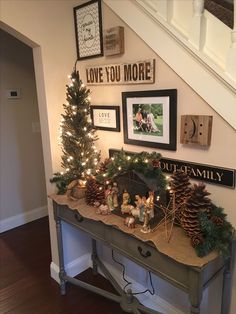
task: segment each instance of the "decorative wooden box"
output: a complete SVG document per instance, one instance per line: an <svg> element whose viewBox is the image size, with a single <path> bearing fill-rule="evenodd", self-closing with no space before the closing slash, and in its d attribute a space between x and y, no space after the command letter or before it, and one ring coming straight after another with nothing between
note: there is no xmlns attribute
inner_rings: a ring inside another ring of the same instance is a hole
<svg viewBox="0 0 236 314"><path fill-rule="evenodd" d="M211 141L212 125L213 116L201 115L184 115L182 116L181 117L181 133L180 142L183 144L195 144L203 146L210 146Z"/></svg>
<svg viewBox="0 0 236 314"><path fill-rule="evenodd" d="M124 52L124 27L118 26L119 27L115 27L105 30L104 35L104 55L107 56L111 56L121 54L125 53Z"/></svg>

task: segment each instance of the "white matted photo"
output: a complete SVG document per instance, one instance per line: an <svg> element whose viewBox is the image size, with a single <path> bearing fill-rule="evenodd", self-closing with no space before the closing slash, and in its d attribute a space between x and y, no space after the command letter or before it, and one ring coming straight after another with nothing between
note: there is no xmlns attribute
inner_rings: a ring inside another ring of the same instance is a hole
<svg viewBox="0 0 236 314"><path fill-rule="evenodd" d="M91 113L91 117L93 124L97 129L110 131L114 131L119 132L120 130L120 110L119 106L90 106Z"/></svg>

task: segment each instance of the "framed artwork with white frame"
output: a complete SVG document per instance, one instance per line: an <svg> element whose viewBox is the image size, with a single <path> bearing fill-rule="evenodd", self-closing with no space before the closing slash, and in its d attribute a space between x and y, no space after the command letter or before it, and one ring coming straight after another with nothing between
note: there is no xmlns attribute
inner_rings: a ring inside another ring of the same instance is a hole
<svg viewBox="0 0 236 314"><path fill-rule="evenodd" d="M176 129L177 107L177 89L169 89L167 90L134 91L128 92L123 92L122 95L123 112L124 134L124 143L129 144L163 149L172 150L176 150Z"/></svg>
<svg viewBox="0 0 236 314"><path fill-rule="evenodd" d="M98 106L90 106L91 117L93 125L98 129L102 130L120 132L120 110L119 106L115 106L105 105L104 106L100 105Z"/></svg>
<svg viewBox="0 0 236 314"><path fill-rule="evenodd" d="M74 18L76 39L77 53L77 57L79 60L82 59L95 58L93 57L103 56L103 44L102 23L101 0L92 0L81 5L74 7Z"/></svg>

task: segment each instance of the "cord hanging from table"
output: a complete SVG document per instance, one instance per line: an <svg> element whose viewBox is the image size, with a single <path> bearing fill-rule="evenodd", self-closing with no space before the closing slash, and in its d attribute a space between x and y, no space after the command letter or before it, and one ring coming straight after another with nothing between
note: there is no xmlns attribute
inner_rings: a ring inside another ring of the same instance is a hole
<svg viewBox="0 0 236 314"><path fill-rule="evenodd" d="M123 280L127 283L126 284L123 289L125 293L127 293L126 288L130 285L132 285L132 282L128 281L125 277L125 268L124 264L123 264L115 259L114 255L114 251L112 249L112 259L118 264L122 267L122 276ZM149 275L150 284L151 284L152 291L149 289L143 290L145 291L137 292L132 292L133 295L138 295L143 294L147 292L148 292L152 295L156 294L155 293L155 291L152 280L151 273L152 272L148 271Z"/></svg>

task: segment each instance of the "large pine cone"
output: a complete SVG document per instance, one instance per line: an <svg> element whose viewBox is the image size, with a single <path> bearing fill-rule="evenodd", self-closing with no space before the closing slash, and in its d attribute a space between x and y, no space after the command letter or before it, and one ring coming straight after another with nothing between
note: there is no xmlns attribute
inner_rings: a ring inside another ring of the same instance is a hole
<svg viewBox="0 0 236 314"><path fill-rule="evenodd" d="M88 179L86 185L86 191L85 195L86 199L86 203L93 206L97 204L95 203L100 203L100 204L104 202L105 197L104 193L104 189L103 185L99 184L96 180L96 179L92 177Z"/></svg>
<svg viewBox="0 0 236 314"><path fill-rule="evenodd" d="M187 174L184 171L180 170L176 170L172 175L171 177L170 186L175 195L175 204L177 209L176 210L175 214L176 222L180 223L182 216L182 208L186 200L190 195L191 191L189 178Z"/></svg>
<svg viewBox="0 0 236 314"><path fill-rule="evenodd" d="M186 200L185 205L182 212L181 223L181 225L185 231L188 236L192 237L201 232L198 217L199 212L204 212L208 214L209 217L210 215L210 211L212 206L211 201L208 197L207 197L210 193L206 191L205 186L204 184L194 184L190 197Z"/></svg>

